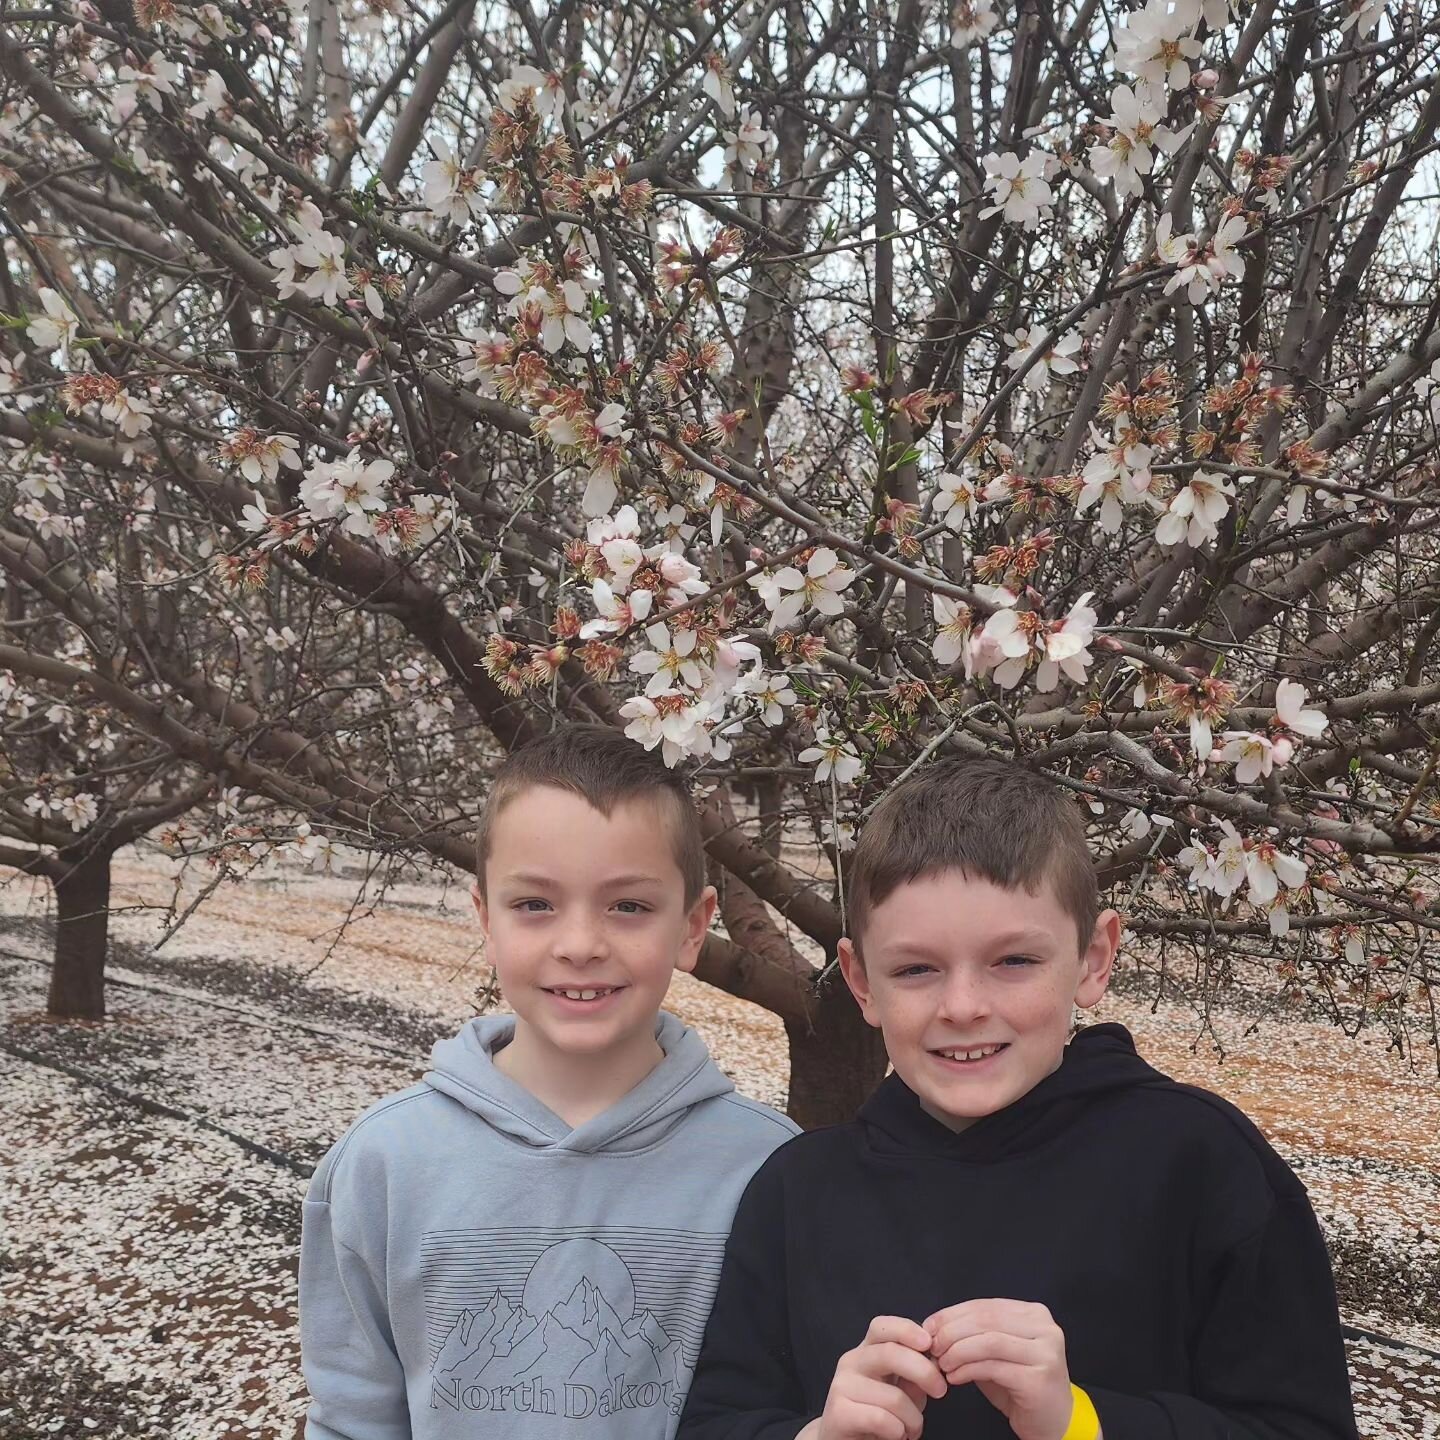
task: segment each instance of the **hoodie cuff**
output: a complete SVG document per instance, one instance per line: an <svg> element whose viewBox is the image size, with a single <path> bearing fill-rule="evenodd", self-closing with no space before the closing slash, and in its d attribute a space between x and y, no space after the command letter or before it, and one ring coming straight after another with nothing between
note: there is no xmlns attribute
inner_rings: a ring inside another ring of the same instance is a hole
<svg viewBox="0 0 1440 1440"><path fill-rule="evenodd" d="M1171 1440L1175 1433L1170 1414L1164 1406L1151 1399L1106 1389L1083 1386L1094 1406L1100 1421L1102 1440Z"/></svg>

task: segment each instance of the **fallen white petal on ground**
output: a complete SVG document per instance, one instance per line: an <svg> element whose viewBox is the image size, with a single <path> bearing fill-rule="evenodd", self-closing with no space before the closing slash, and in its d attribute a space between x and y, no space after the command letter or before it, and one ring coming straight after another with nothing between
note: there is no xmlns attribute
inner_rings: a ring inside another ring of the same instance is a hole
<svg viewBox="0 0 1440 1440"><path fill-rule="evenodd" d="M292 1440L305 1406L294 1327L296 1249L303 1178L183 1119L154 1115L56 1070L0 1053L6 1099L0 1130L8 1181L0 1193L0 1267L7 1271L7 1301L0 1313L0 1440L96 1435L160 1440ZM255 884L221 887L157 955L146 953L161 932L154 910L126 909L115 916L110 1020L103 1026L58 1026L43 1019L49 895L26 880L0 887L0 1040L215 1124L301 1163L312 1163L361 1108L420 1075L430 1043L473 1014L487 975L464 888L417 882L393 886L371 913L353 908L354 879L280 873ZM1158 1068L1226 1095L1252 1115L1308 1185L1336 1260L1347 1324L1440 1352L1440 1090L1432 1070L1411 1069L1376 1039L1349 1040L1322 1020L1280 1013L1259 1023L1246 1005L1214 1007L1203 1039L1195 1006L1181 995L1155 1005L1127 981L1087 1018L1123 1021ZM748 1094L782 1106L788 1082L784 1029L775 1017L681 975L668 1005L703 1033L719 1063ZM1440 1438L1440 1360L1359 1338L1349 1350L1363 1436ZM165 862L145 857L116 865L115 907L155 905L168 899ZM361 914L337 941L336 932L349 913Z"/></svg>

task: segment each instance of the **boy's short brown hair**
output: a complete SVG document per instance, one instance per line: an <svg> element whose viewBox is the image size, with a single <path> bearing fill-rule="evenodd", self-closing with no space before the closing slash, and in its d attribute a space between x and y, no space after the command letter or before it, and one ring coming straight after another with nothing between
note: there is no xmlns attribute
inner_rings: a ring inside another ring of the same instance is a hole
<svg viewBox="0 0 1440 1440"><path fill-rule="evenodd" d="M652 802L669 829L673 854L684 880L686 907L698 901L706 882L704 843L697 813L683 777L665 766L658 751L647 751L619 731L608 726L579 724L562 727L511 752L496 769L477 832L476 853L477 884L483 896L494 823L503 809L523 791L536 786L547 786L578 795L607 818L618 803L638 799Z"/></svg>
<svg viewBox="0 0 1440 1440"><path fill-rule="evenodd" d="M989 757L965 757L925 766L882 797L861 830L847 880L848 928L858 956L868 914L900 885L951 868L1009 889L1022 888L1034 894L1048 879L1059 902L1074 919L1082 953L1089 944L1099 911L1098 887L1079 809L1056 784L1016 763Z"/></svg>

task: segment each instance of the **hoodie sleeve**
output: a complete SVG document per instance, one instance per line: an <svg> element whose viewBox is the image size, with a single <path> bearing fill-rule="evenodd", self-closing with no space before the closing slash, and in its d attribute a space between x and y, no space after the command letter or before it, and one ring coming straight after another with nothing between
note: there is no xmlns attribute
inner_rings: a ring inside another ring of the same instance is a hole
<svg viewBox="0 0 1440 1440"><path fill-rule="evenodd" d="M1073 1378L1090 1393L1100 1419L1104 1440L1269 1440L1356 1440L1357 1432L1329 1259L1312 1209L1297 1180L1294 1192L1278 1197L1260 1227L1225 1253L1218 1264L1213 1292L1195 1330L1191 1393L1130 1395L1086 1386L1083 1375Z"/></svg>
<svg viewBox="0 0 1440 1440"><path fill-rule="evenodd" d="M726 1247L718 1289L676 1440L793 1440L813 1416L806 1413L790 1335L782 1177L773 1157L755 1174L740 1201Z"/></svg>
<svg viewBox="0 0 1440 1440"><path fill-rule="evenodd" d="M333 1202L325 1199L327 1166L322 1165L303 1208L299 1286L302 1366L311 1396L304 1433L305 1440L411 1440L404 1372L391 1333L386 1304L384 1276L338 1235Z"/></svg>

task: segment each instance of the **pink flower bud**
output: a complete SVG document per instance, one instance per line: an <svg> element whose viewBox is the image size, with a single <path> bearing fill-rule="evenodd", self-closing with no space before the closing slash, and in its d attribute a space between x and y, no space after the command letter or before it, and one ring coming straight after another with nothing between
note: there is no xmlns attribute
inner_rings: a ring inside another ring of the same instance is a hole
<svg viewBox="0 0 1440 1440"><path fill-rule="evenodd" d="M1196 73L1192 82L1195 88L1201 90L1210 90L1218 84L1219 77L1217 71L1212 68L1206 68Z"/></svg>

